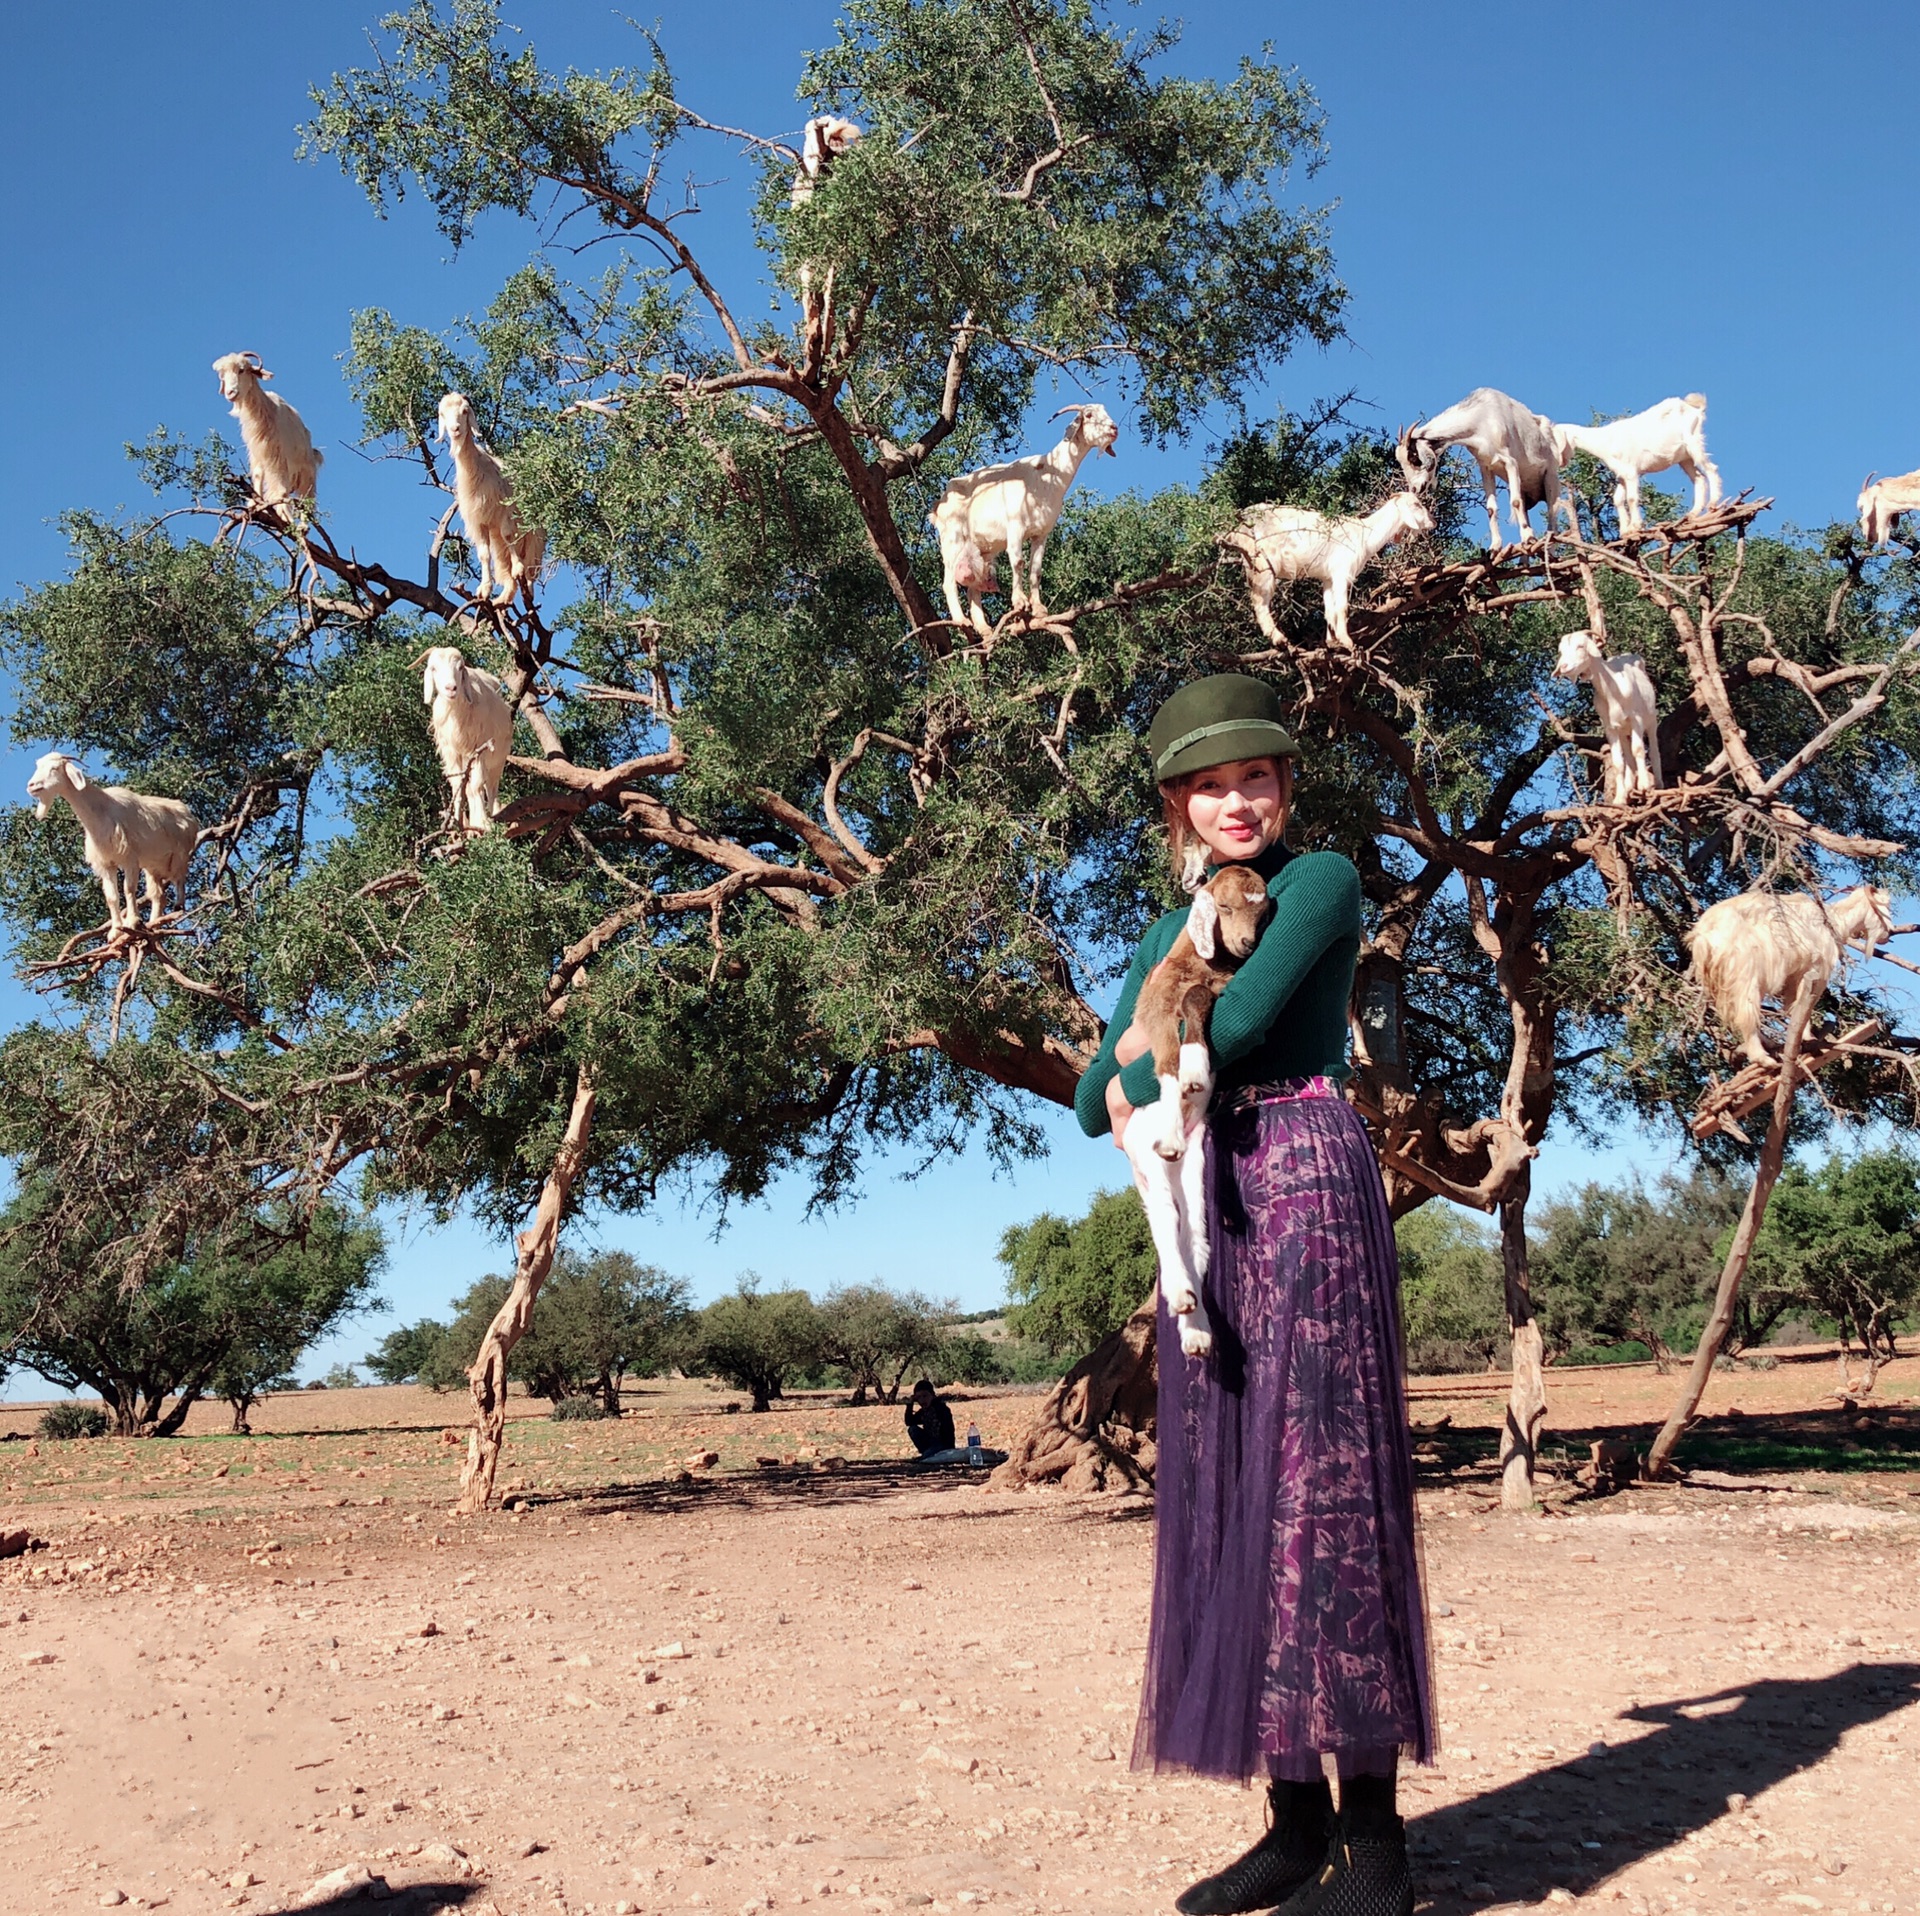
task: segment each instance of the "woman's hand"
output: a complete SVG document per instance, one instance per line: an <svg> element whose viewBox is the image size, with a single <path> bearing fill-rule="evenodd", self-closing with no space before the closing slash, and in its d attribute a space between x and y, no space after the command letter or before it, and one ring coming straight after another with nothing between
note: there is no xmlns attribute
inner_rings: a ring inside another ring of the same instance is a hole
<svg viewBox="0 0 1920 1916"><path fill-rule="evenodd" d="M1116 1148L1124 1149L1124 1133L1135 1108L1127 1101L1117 1070L1106 1086L1105 1101L1112 1128L1112 1137ZM1115 1046L1115 1059L1117 1066L1123 1069L1150 1049L1149 1038L1138 1020L1130 1023Z"/></svg>

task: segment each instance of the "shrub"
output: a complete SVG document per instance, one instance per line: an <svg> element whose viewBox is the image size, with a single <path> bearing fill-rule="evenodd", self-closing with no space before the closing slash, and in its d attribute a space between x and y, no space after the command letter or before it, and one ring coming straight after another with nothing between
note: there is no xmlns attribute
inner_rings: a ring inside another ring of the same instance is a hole
<svg viewBox="0 0 1920 1916"><path fill-rule="evenodd" d="M77 1401L68 1401L53 1406L38 1420L37 1433L40 1437L55 1440L104 1437L109 1429L109 1420L104 1410L98 1405Z"/></svg>
<svg viewBox="0 0 1920 1916"><path fill-rule="evenodd" d="M620 1413L608 1411L597 1396L572 1396L556 1401L550 1412L550 1418L559 1421L586 1421L616 1419Z"/></svg>
<svg viewBox="0 0 1920 1916"><path fill-rule="evenodd" d="M321 1380L322 1387L328 1389L352 1389L361 1387L362 1381L354 1366L341 1364L331 1368Z"/></svg>

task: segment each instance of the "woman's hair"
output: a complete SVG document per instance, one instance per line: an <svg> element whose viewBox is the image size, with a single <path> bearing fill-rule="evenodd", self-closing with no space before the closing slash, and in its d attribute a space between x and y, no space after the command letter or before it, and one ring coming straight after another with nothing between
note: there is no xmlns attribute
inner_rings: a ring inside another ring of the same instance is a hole
<svg viewBox="0 0 1920 1916"><path fill-rule="evenodd" d="M1207 767L1166 781L1159 786L1170 864L1177 885L1191 894L1204 880L1211 853L1188 822L1186 799L1195 781L1214 767ZM1284 834L1291 803L1291 760L1277 755L1271 759L1281 782L1280 834Z"/></svg>

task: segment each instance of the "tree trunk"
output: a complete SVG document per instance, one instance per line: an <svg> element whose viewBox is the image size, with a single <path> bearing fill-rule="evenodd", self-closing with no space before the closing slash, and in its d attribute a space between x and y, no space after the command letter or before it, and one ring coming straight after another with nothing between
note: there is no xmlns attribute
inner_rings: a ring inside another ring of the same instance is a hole
<svg viewBox="0 0 1920 1916"><path fill-rule="evenodd" d="M1142 1489L1151 1485L1156 1452L1153 1442L1157 1404L1156 1297L1150 1299L1062 1378L1043 1401L1031 1426L1010 1445L1008 1460L995 1470L990 1481L998 1488L1017 1489L1056 1480L1067 1490Z"/></svg>
<svg viewBox="0 0 1920 1916"><path fill-rule="evenodd" d="M252 1401L251 1397L229 1399L232 1415L230 1429L230 1434L250 1434L250 1425L248 1415Z"/></svg>
<svg viewBox="0 0 1920 1916"><path fill-rule="evenodd" d="M1790 1010L1770 1122L1752 1185L1725 1262L1712 1311L1698 1343L1682 1393L1648 1453L1646 1475L1651 1479L1665 1475L1670 1467L1673 1451L1697 1410L1716 1359L1732 1323L1741 1282L1774 1184L1781 1170L1797 1081L1802 1040L1818 993L1803 991Z"/></svg>
<svg viewBox="0 0 1920 1916"><path fill-rule="evenodd" d="M598 1389L603 1410L608 1417L617 1418L621 1415L620 1392L620 1379L618 1375L608 1374L599 1381Z"/></svg>
<svg viewBox="0 0 1920 1916"><path fill-rule="evenodd" d="M1524 1511L1534 1507L1536 1500L1534 1478L1539 1440L1548 1409L1543 1376L1543 1342L1531 1297L1525 1219L1530 1183L1530 1172L1523 1167L1516 1192L1500 1205L1503 1273L1512 1344L1510 1395L1500 1451L1503 1508Z"/></svg>
<svg viewBox="0 0 1920 1916"><path fill-rule="evenodd" d="M510 1293L487 1330L469 1376L475 1412L457 1509L476 1514L489 1506L504 1431L508 1356L529 1327L537 1294L551 1268L567 1201L584 1165L596 1098L591 1069L581 1066L566 1129L538 1201L532 1223L516 1239L516 1267Z"/></svg>

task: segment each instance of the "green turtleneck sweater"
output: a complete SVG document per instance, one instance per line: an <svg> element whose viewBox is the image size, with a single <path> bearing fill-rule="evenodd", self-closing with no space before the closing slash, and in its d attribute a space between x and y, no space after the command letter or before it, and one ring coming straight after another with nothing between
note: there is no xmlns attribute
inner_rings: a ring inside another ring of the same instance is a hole
<svg viewBox="0 0 1920 1916"><path fill-rule="evenodd" d="M1349 1002L1361 928L1361 895L1357 870L1346 857L1326 851L1295 856L1277 845L1251 863L1265 877L1273 908L1256 946L1215 1004L1209 1032L1219 1095L1247 1084L1314 1075L1345 1076ZM1098 1054L1076 1089L1076 1116L1088 1136L1103 1136L1111 1127L1104 1097L1115 1072L1114 1047L1130 1025L1140 987L1187 922L1186 908L1163 915L1147 932L1133 959ZM1150 1055L1143 1055L1119 1073L1127 1101L1137 1108L1156 1102L1160 1091Z"/></svg>

